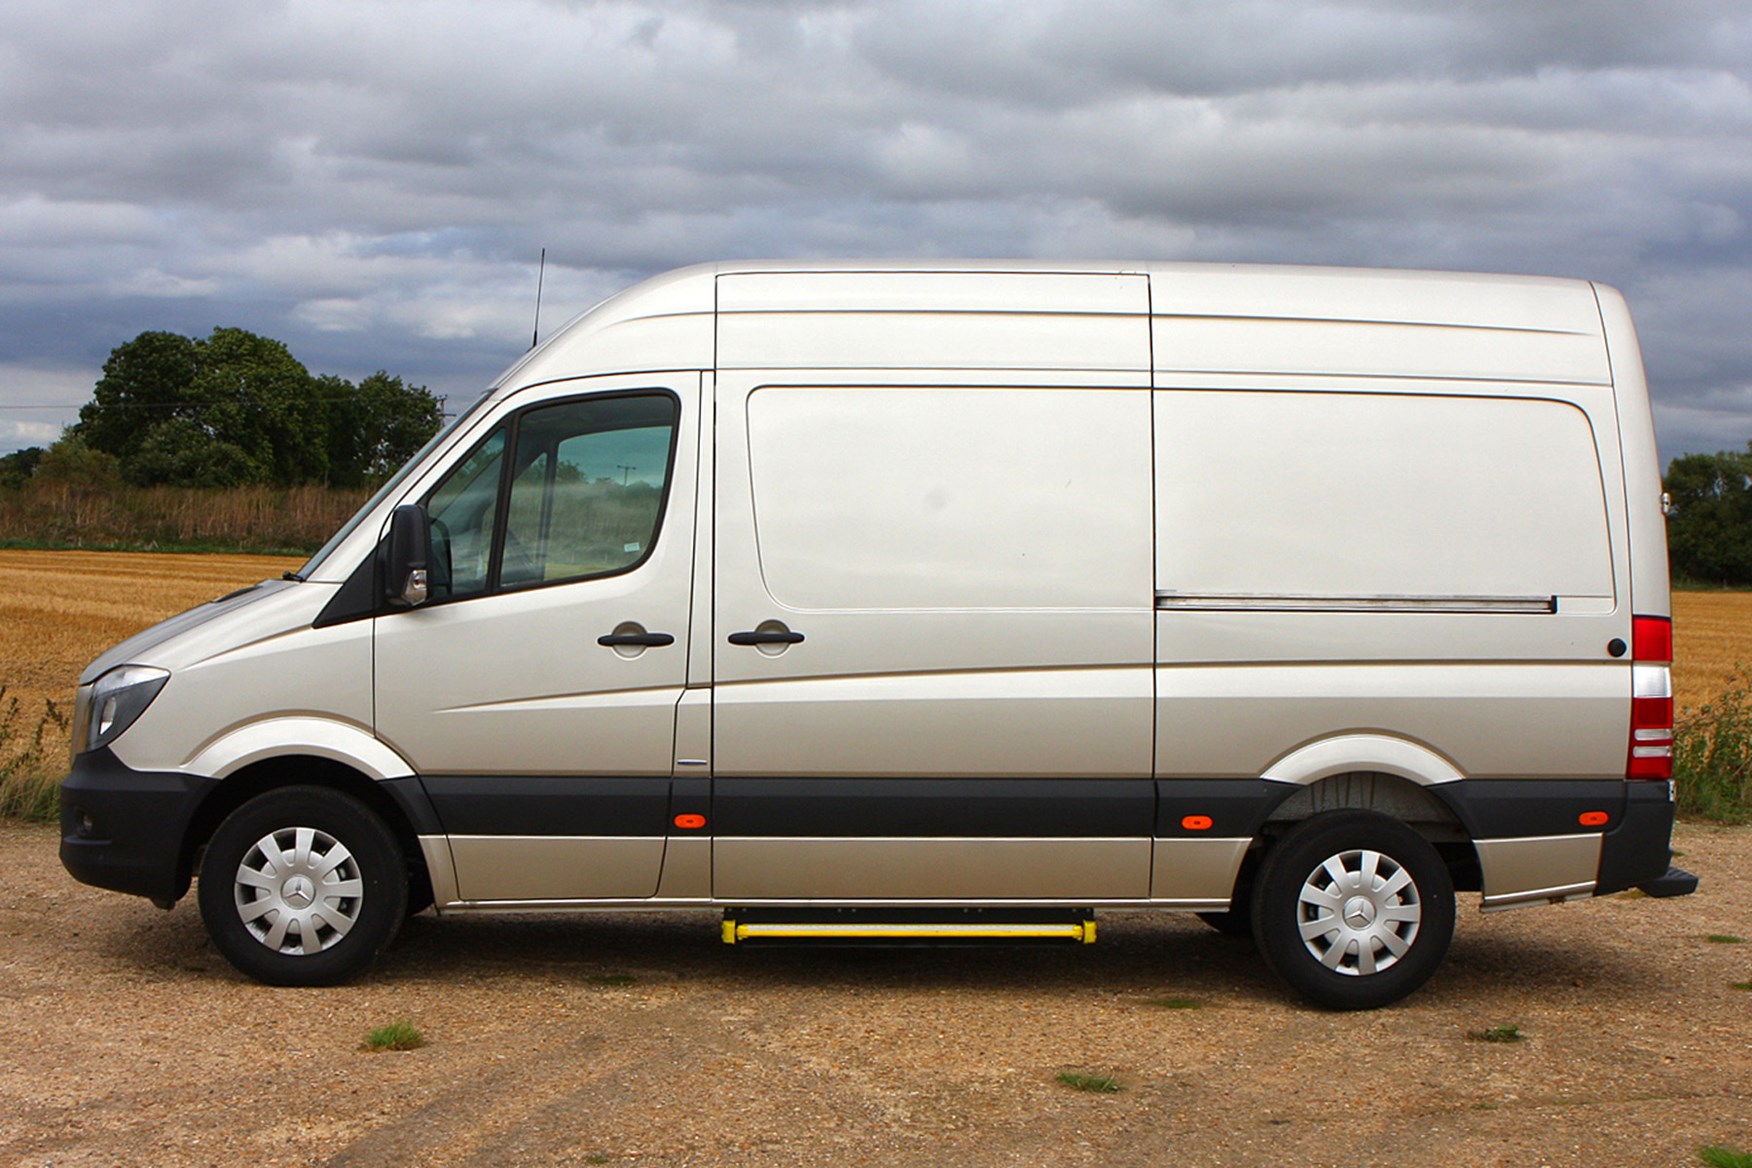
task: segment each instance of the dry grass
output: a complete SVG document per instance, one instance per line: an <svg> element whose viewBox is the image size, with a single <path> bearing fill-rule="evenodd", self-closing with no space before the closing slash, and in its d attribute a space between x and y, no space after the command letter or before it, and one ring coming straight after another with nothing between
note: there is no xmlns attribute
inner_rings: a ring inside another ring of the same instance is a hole
<svg viewBox="0 0 1752 1168"><path fill-rule="evenodd" d="M151 488L103 490L34 481L25 489L0 489L0 539L32 546L162 548L201 551L315 549L361 505L370 490L308 486L286 488L261 486L214 490L160 486Z"/></svg>
<svg viewBox="0 0 1752 1168"><path fill-rule="evenodd" d="M1722 694L1732 682L1735 664L1742 662L1752 665L1752 592L1678 591L1673 594L1675 653L1674 677L1676 708L1697 708Z"/></svg>
<svg viewBox="0 0 1752 1168"><path fill-rule="evenodd" d="M0 550L0 680L9 698L19 699L20 717L34 727L50 700L63 710L70 710L77 677L85 665L108 647L165 618L233 590L299 566L297 558L244 555L183 555L144 553ZM53 741L45 743L45 757L52 763L63 763L67 754L66 731L52 728Z"/></svg>

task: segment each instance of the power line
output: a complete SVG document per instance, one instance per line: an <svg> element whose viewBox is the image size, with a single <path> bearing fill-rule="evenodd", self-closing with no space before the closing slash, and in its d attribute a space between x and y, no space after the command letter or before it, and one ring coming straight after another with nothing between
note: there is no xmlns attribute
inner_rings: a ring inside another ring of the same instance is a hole
<svg viewBox="0 0 1752 1168"><path fill-rule="evenodd" d="M232 399L218 402L118 402L108 403L103 406L103 410L128 409L200 410L237 405L251 405L282 404L278 402L266 402L261 399ZM0 410L42 410L80 408L93 402L77 403L0 404ZM326 402L357 401L357 397L342 395L327 395L317 396L301 395L284 401L309 402ZM440 395L427 394L440 402L444 400Z"/></svg>

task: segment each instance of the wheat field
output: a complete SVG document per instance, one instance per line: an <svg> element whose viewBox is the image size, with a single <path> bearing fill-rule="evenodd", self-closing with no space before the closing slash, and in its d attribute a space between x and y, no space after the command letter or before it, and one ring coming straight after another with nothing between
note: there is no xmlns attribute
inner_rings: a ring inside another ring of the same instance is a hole
<svg viewBox="0 0 1752 1168"><path fill-rule="evenodd" d="M1688 591L1673 593L1675 653L1674 682L1677 708L1696 708L1713 699L1728 687L1740 662L1752 667L1752 592Z"/></svg>
<svg viewBox="0 0 1752 1168"><path fill-rule="evenodd" d="M165 618L240 587L300 566L297 558L244 555L184 555L153 553L0 550L0 684L9 700L16 698L33 728L47 700L69 710L78 672L104 649Z"/></svg>
<svg viewBox="0 0 1752 1168"><path fill-rule="evenodd" d="M247 555L189 555L150 553L0 550L0 682L8 702L16 697L27 730L40 721L47 700L67 710L79 671L104 649L166 617L241 587L299 566L296 558ZM1675 687L1678 707L1698 707L1726 688L1739 661L1752 665L1752 592L1675 592ZM64 733L49 757L65 757Z"/></svg>

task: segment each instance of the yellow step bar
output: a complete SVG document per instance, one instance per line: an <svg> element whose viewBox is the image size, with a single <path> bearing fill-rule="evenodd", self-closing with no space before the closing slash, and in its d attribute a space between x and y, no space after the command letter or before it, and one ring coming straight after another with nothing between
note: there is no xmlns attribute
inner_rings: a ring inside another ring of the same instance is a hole
<svg viewBox="0 0 1752 1168"><path fill-rule="evenodd" d="M722 923L722 941L732 945L749 940L874 940L907 939L1061 940L1091 944L1096 941L1096 921L1092 919L1070 922L1018 923L976 922L924 922L900 923L847 921L826 923L804 922L746 922L725 918Z"/></svg>

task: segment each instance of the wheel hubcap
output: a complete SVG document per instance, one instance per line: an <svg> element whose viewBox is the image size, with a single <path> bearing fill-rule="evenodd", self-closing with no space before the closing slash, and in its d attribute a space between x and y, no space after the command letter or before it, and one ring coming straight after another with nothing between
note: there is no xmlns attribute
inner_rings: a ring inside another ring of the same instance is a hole
<svg viewBox="0 0 1752 1168"><path fill-rule="evenodd" d="M253 937L275 952L306 955L320 952L342 940L356 923L363 905L363 882L358 865L348 848L330 834L310 827L288 827L263 836L248 850L238 867L234 884L234 899L240 919Z"/></svg>
<svg viewBox="0 0 1752 1168"><path fill-rule="evenodd" d="M1331 855L1308 875L1298 896L1298 925L1305 948L1327 968L1350 977L1373 974L1394 966L1410 949L1421 923L1422 901L1410 872L1388 855L1365 848Z"/></svg>

